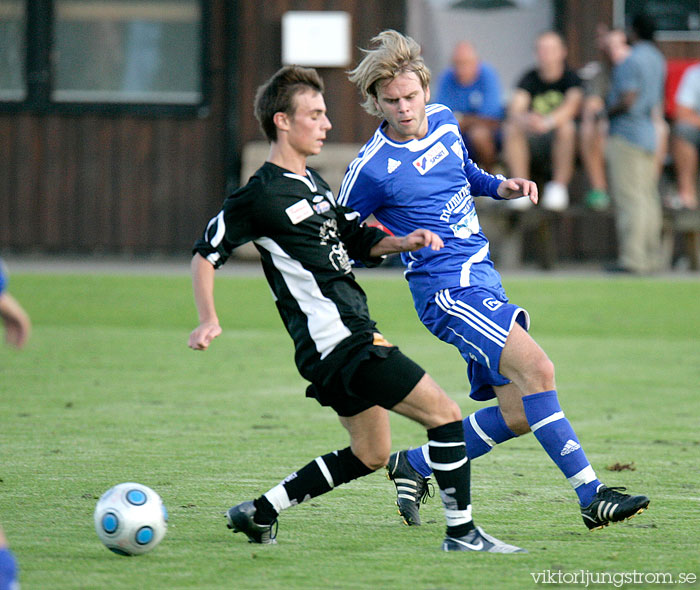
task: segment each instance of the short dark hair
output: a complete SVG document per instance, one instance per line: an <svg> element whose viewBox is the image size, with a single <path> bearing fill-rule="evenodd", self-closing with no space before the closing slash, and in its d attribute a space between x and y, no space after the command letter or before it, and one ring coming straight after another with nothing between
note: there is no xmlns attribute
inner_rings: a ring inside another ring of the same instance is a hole
<svg viewBox="0 0 700 590"><path fill-rule="evenodd" d="M315 69L291 65L283 67L258 88L255 96L254 109L255 116L259 123L262 131L269 142L275 142L277 138L277 128L274 122L274 115L279 112L283 112L293 116L296 106L294 100L296 94L309 90L320 93L324 91L323 81Z"/></svg>
<svg viewBox="0 0 700 590"><path fill-rule="evenodd" d="M632 23L632 29L640 39L647 41L653 41L655 30L656 32L656 22L648 13L639 13L634 16Z"/></svg>

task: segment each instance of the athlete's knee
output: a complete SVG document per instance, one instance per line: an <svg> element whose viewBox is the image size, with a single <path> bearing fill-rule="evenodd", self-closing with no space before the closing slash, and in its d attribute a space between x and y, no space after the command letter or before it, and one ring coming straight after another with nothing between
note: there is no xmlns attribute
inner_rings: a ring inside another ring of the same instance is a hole
<svg viewBox="0 0 700 590"><path fill-rule="evenodd" d="M502 411L504 420L509 429L515 434L519 436L527 433L530 431L530 427L524 411L519 413L517 412L508 413Z"/></svg>
<svg viewBox="0 0 700 590"><path fill-rule="evenodd" d="M359 450L353 450L353 452L360 461L370 470L375 471L386 466L389 460L390 454L390 448L382 449L374 448L370 448Z"/></svg>
<svg viewBox="0 0 700 590"><path fill-rule="evenodd" d="M555 369L554 365L547 355L543 353L535 362L532 368L537 380L540 381L545 389L553 389L555 382Z"/></svg>
<svg viewBox="0 0 700 590"><path fill-rule="evenodd" d="M436 427L453 422L461 420L461 410L458 404L443 392L443 396L437 407L433 412L430 427Z"/></svg>

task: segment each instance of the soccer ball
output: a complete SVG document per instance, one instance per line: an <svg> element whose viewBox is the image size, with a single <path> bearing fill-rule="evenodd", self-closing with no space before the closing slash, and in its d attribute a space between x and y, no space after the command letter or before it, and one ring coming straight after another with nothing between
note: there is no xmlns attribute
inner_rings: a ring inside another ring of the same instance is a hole
<svg viewBox="0 0 700 590"><path fill-rule="evenodd" d="M98 501L94 513L94 522L97 535L107 548L118 554L128 556L146 553L159 544L167 531L167 511L159 495L149 487L136 483L129 482L116 485L105 492Z"/></svg>

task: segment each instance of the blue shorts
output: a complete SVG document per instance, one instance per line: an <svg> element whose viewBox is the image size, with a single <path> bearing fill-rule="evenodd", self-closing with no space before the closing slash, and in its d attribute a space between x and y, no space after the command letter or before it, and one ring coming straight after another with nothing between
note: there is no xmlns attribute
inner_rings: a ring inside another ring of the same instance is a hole
<svg viewBox="0 0 700 590"><path fill-rule="evenodd" d="M470 397L478 401L485 401L495 397L493 386L507 385L511 381L498 372L501 354L507 337L516 321L527 331L531 322L527 311L520 307L509 303L503 292L476 287L458 287L442 290L435 294L434 299L426 304L420 318L424 325L438 338L457 347L468 364L468 376L471 386Z"/></svg>

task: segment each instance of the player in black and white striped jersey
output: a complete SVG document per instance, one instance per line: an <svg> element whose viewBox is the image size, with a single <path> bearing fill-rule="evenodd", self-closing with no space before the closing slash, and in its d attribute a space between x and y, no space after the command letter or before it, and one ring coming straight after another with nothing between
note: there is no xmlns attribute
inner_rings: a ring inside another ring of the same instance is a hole
<svg viewBox="0 0 700 590"><path fill-rule="evenodd" d="M443 242L432 232L420 228L403 237L390 236L378 229L360 225L357 213L337 204L328 185L315 171L306 168L306 157L320 151L330 126L322 94L323 84L315 71L291 66L280 70L258 90L255 113L271 145L268 159L245 186L226 199L221 212L210 221L201 239L195 243L192 265L194 293L200 323L190 335L189 347L204 351L221 331L214 303L214 274L237 246L252 240L258 251L282 321L295 343L295 360L301 375L311 382L306 395L335 410L350 436L350 446L318 457L258 498L235 506L227 512L228 527L246 534L251 542L270 544L276 541L276 523L279 512L387 465L391 449L388 409L420 422L427 429L430 461L444 502L447 526L443 549L508 553L523 551L487 535L472 523L470 495L470 465L466 456L459 408L419 366L386 341L369 316L365 295L351 272L351 259L377 265L383 255L429 247L438 251Z"/></svg>

